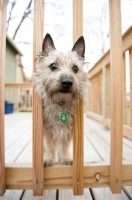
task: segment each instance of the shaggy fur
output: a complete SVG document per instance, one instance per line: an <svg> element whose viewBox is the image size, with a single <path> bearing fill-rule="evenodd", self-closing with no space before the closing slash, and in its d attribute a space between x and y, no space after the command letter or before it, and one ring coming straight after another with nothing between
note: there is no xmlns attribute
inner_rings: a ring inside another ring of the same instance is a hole
<svg viewBox="0 0 132 200"><path fill-rule="evenodd" d="M37 92L43 100L44 118L45 129L44 140L45 151L44 158L44 166L49 166L53 165L56 161L56 151L57 153L58 161L68 165L72 165L72 158L69 152L69 147L73 136L72 131L73 120L74 110L74 104L79 102L79 101L85 94L87 90L88 83L88 79L87 74L84 70L83 66L84 64L84 59L85 47L84 38L80 37L73 47L72 51L67 53L58 52L55 48L51 35L47 34L44 39L42 47L42 51L37 59L36 70L33 75L33 83L35 86ZM67 122L64 123L60 122L60 116L64 111L67 116Z"/></svg>

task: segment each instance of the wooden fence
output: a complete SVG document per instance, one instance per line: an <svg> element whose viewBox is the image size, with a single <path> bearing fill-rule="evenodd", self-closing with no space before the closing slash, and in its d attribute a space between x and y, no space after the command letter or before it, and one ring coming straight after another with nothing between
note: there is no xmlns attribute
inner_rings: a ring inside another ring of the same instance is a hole
<svg viewBox="0 0 132 200"><path fill-rule="evenodd" d="M43 123L42 102L34 90L33 97L33 166L25 164L26 165L18 165L14 164L5 166L4 157L4 83L5 47L5 34L6 12L6 0L0 0L0 41L2 41L0 44L0 114L0 195L4 195L5 189L33 189L35 195L42 195L44 189L65 188L72 188L75 195L83 195L83 189L87 187L91 188L94 187L103 187L110 186L113 193L120 193L122 185L132 185L132 177L129 175L132 174L132 163L126 162L122 164L122 143L123 121L122 87L121 82L123 82L122 53L121 27L120 6L120 0L109 0L110 9L111 51L110 57L111 67L111 75L112 79L111 86L111 128L112 132L111 147L111 159L110 164L95 163L84 165L83 160L83 99L75 109L74 129L73 158L73 166L69 166L57 165L52 167L46 168L43 167ZM44 0L34 0L34 59L39 51L40 53L43 36L43 24ZM74 41L83 34L83 0L73 0L73 29ZM96 177L100 175L100 181Z"/></svg>
<svg viewBox="0 0 132 200"><path fill-rule="evenodd" d="M19 84L15 83L13 84L5 84L5 101L9 101L13 103L14 105L14 110L21 111L32 111L32 85L30 84L23 83Z"/></svg>
<svg viewBox="0 0 132 200"><path fill-rule="evenodd" d="M111 101L110 96L111 87L110 89L111 84L113 81L113 77L111 77L110 56L110 51L108 51L93 67L89 72L89 77L91 85L89 89L88 101L87 112L87 116L91 117L97 120L102 123L106 126L110 128L111 124L111 107L110 105ZM123 61L122 70L123 76L122 80L120 84L120 87L122 87L123 97L122 96L123 106L123 132L124 136L128 137L128 138L132 139L132 25L124 34L122 37L122 46L121 50L122 50ZM127 79L126 81L126 72L128 67L130 68L130 75L129 73L130 83L129 87L130 89L130 93L127 93L126 88L126 84L128 85L129 83ZM129 56L127 56L128 61L126 63L126 52L127 52ZM121 70L118 70L116 76L120 71ZM129 66L126 66L127 63Z"/></svg>

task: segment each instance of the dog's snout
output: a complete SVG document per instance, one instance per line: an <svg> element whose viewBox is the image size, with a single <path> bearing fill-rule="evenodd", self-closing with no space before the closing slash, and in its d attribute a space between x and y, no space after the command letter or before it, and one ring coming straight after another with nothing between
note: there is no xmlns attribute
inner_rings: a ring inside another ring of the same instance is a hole
<svg viewBox="0 0 132 200"><path fill-rule="evenodd" d="M64 78L62 79L61 80L61 86L65 89L70 89L72 87L73 83L72 79L70 78Z"/></svg>

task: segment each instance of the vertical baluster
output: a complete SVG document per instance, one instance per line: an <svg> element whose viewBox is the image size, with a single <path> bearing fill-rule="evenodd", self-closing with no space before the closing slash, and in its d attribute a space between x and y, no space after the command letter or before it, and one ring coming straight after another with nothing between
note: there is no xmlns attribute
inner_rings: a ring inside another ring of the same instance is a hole
<svg viewBox="0 0 132 200"><path fill-rule="evenodd" d="M130 125L132 128L132 49L130 49L129 52L129 56L130 70Z"/></svg>
<svg viewBox="0 0 132 200"><path fill-rule="evenodd" d="M105 65L104 65L102 69L102 111L103 121L103 125L106 126L105 124L106 116L106 97L107 99L106 92L106 86L107 88L106 81L106 71L107 69ZM101 85L100 86L101 88Z"/></svg>
<svg viewBox="0 0 132 200"><path fill-rule="evenodd" d="M82 99L79 104L78 103L75 107L74 128L74 132L73 142L73 191L74 195L83 195L84 185L84 170L83 172L84 161L83 154L84 154L83 150L84 146L83 147L84 139L84 132L83 123L84 125L83 116L83 99ZM73 35L74 43L83 33L83 1L81 0L73 0Z"/></svg>
<svg viewBox="0 0 132 200"><path fill-rule="evenodd" d="M5 69L5 54L6 36L6 9L7 1L5 0L0 0L0 196L2 196L5 192L5 155L4 150L5 152L4 145L4 103L5 95L4 97L5 80L4 81L5 73L4 75Z"/></svg>
<svg viewBox="0 0 132 200"><path fill-rule="evenodd" d="M44 177L43 170L44 172L43 161L43 114L42 101L38 95L35 91L34 87L33 90L33 194L36 196L42 196L43 194L43 190L44 185L43 183ZM38 54L41 50L42 46L43 36L44 16L44 0L34 0L34 36L33 55L34 59L36 58Z"/></svg>
<svg viewBox="0 0 132 200"><path fill-rule="evenodd" d="M121 21L120 0L109 0L110 12L110 58L111 70L110 68L111 74L111 146L110 167L110 187L113 193L121 193L122 179L122 146L123 124L123 69L122 48L122 42Z"/></svg>
<svg viewBox="0 0 132 200"><path fill-rule="evenodd" d="M126 51L123 55L123 124L127 124L127 111L126 96L126 56L125 55Z"/></svg>

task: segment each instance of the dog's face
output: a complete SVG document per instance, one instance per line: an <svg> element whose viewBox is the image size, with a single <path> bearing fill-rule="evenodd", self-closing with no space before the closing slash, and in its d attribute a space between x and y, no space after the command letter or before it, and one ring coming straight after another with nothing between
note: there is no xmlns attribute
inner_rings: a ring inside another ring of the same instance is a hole
<svg viewBox="0 0 132 200"><path fill-rule="evenodd" d="M33 76L33 82L36 87L37 92L40 94L43 99L48 99L54 103L63 105L67 102L77 103L84 95L86 92L88 84L88 79L87 74L84 70L84 59L85 47L84 38L80 37L73 47L72 51L67 53L58 52L55 48L53 41L50 35L48 34L47 34L44 39L42 47L42 52L38 57L38 63L36 66L36 71Z"/></svg>

